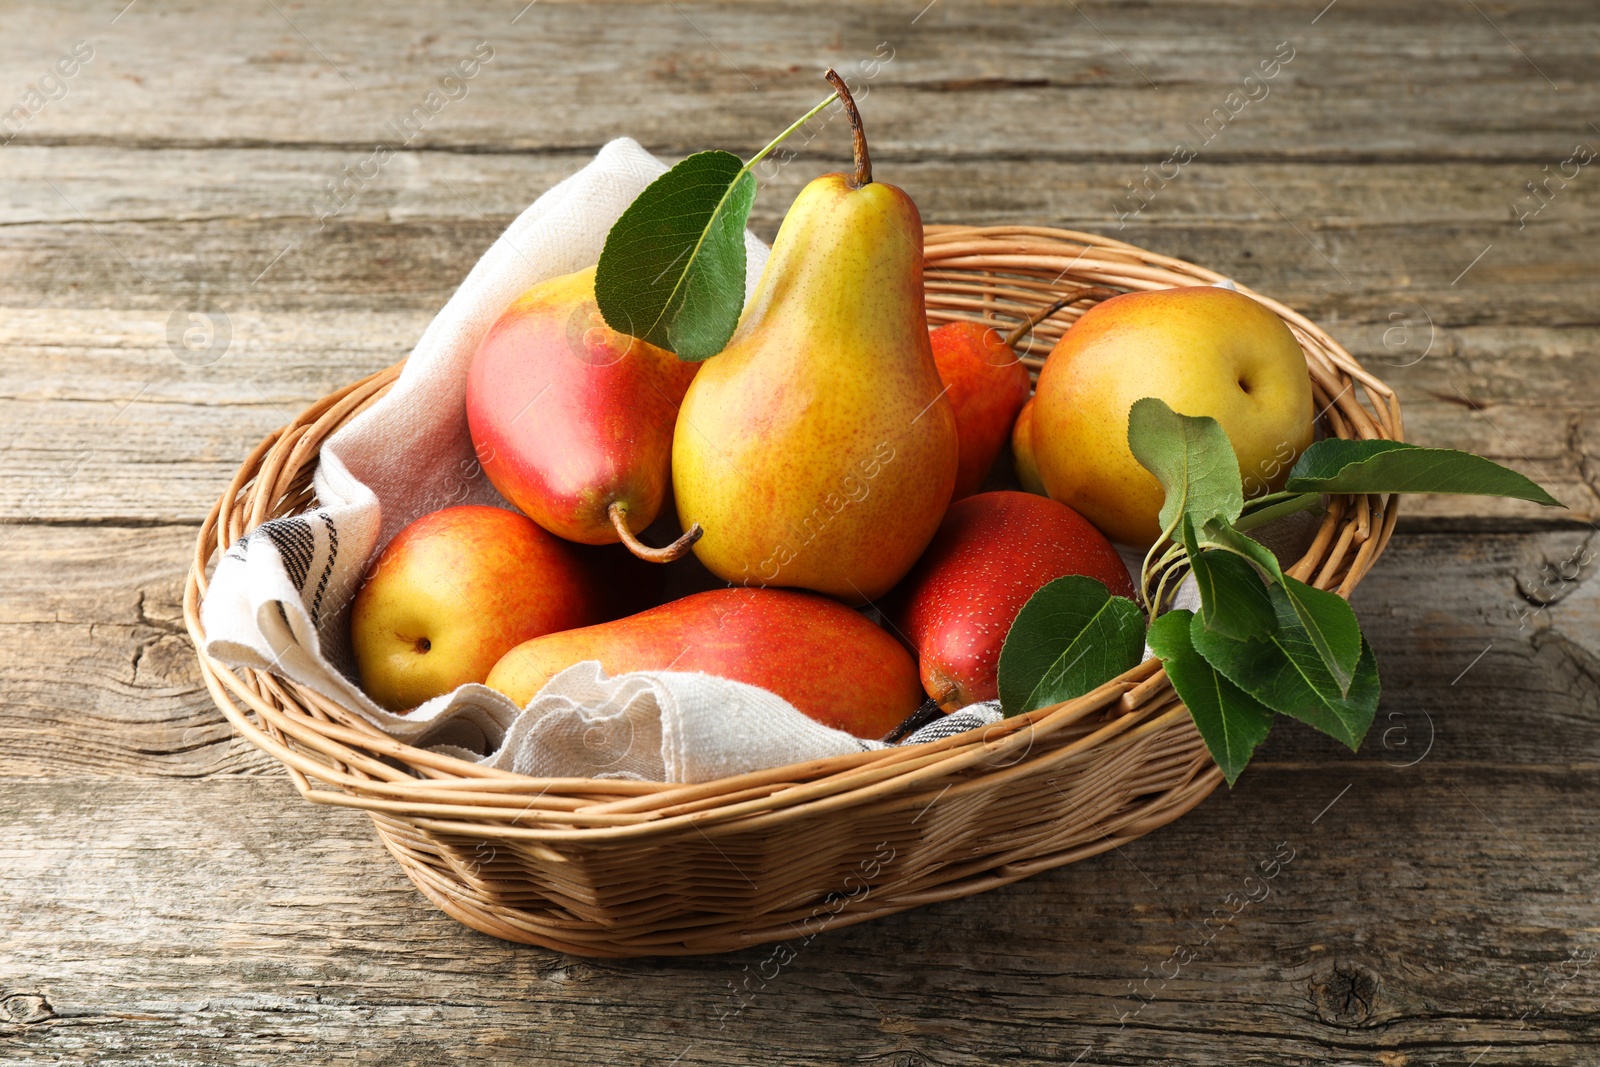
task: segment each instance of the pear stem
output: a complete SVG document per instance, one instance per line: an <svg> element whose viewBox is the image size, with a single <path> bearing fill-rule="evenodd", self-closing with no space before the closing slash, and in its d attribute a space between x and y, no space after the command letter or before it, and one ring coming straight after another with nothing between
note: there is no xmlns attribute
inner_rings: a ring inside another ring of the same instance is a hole
<svg viewBox="0 0 1600 1067"><path fill-rule="evenodd" d="M1115 291L1102 287L1085 287L1073 292L1031 315L1004 338L1007 347L1013 347L1036 326L1063 308L1084 298L1093 297L1104 299L1117 295Z"/></svg>
<svg viewBox="0 0 1600 1067"><path fill-rule="evenodd" d="M702 527L696 522L678 539L671 544L662 548L653 548L638 541L627 525L627 508L622 502L612 502L608 509L608 516L622 543L638 558L655 563L670 563L684 556L703 533Z"/></svg>
<svg viewBox="0 0 1600 1067"><path fill-rule="evenodd" d="M851 187L860 188L872 183L871 163L860 115L852 96L843 79L831 66L825 73L825 77L834 88L846 111L851 127L856 171Z"/></svg>

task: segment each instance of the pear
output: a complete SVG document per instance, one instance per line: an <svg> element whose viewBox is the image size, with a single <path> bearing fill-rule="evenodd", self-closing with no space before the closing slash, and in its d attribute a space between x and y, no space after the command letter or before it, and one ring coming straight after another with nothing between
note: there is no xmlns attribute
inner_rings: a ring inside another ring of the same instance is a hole
<svg viewBox="0 0 1600 1067"><path fill-rule="evenodd" d="M1050 581L1068 575L1083 575L1102 582L1112 594L1132 598L1133 587L1127 568L1109 541L1087 520L1064 504L1023 492L1001 491L973 495L952 505L926 553L887 603L888 617L918 652L922 684L929 696L947 711L998 697L997 664L1006 637L1019 612L1034 593Z"/></svg>
<svg viewBox="0 0 1600 1067"><path fill-rule="evenodd" d="M468 505L431 512L406 526L383 550L354 599L351 617L351 642L363 688L379 705L400 713L466 683L481 682L506 651L535 636L593 624L614 616L609 569L594 548L587 550L557 538L523 515L497 507ZM641 569L648 566L624 557Z"/></svg>
<svg viewBox="0 0 1600 1067"><path fill-rule="evenodd" d="M946 385L958 427L958 475L952 498L958 500L976 493L982 485L1032 388L1029 374L1005 338L991 326L970 320L945 324L932 332L930 339L941 380Z"/></svg>
<svg viewBox="0 0 1600 1067"><path fill-rule="evenodd" d="M1039 376L1029 430L1033 458L1047 494L1079 511L1114 541L1143 549L1160 537L1159 512L1165 496L1161 484L1135 457L1127 441L1130 407L1143 397L1157 397L1181 414L1216 418L1232 443L1248 497L1282 488L1297 457L1313 441L1315 408L1306 358L1294 334L1278 315L1248 295L1210 285L1126 293L1100 303L1081 317L1055 346Z"/></svg>
<svg viewBox="0 0 1600 1067"><path fill-rule="evenodd" d="M702 365L679 410L673 444L673 482L680 521L705 530L693 551L711 572L735 584L802 587L858 604L883 594L910 569L937 528L955 484L958 452L956 422L932 356L924 303L921 218L912 200L898 187L873 182L859 116L841 82L835 82L855 134L856 173L823 175L803 188L783 221L766 267L727 347Z"/></svg>
<svg viewBox="0 0 1600 1067"><path fill-rule="evenodd" d="M1012 432L1013 456L1016 476L1020 484L1027 492L1039 495L1048 495L1041 480L1034 455L1031 434L1033 401L1030 397L1018 413Z"/></svg>
<svg viewBox="0 0 1600 1067"><path fill-rule="evenodd" d="M679 403L698 368L662 349L607 327L598 309L594 291L595 267L539 283L522 294L497 320L475 353L468 372L466 410L471 439L485 474L502 496L547 530L567 540L592 545L621 542L641 558L664 563L683 555L698 532L691 530L665 549L647 547L634 536L654 521L664 505L670 482L670 446Z"/></svg>
<svg viewBox="0 0 1600 1067"><path fill-rule="evenodd" d="M947 323L933 330L930 339L935 361L954 411L958 432L959 467L953 500L959 500L977 493L1020 417L1019 412L1028 400L1033 384L1014 347L1044 319L1088 294L1109 290L1078 290L1030 315L1005 336L989 324L965 319Z"/></svg>
<svg viewBox="0 0 1600 1067"><path fill-rule="evenodd" d="M819 723L869 739L884 737L917 708L922 699L915 662L894 637L861 614L823 597L781 590L727 588L695 594L620 620L546 635L511 648L490 671L486 684L525 706L552 676L577 663L596 660L609 675L638 671L698 672L732 679L773 691Z"/></svg>

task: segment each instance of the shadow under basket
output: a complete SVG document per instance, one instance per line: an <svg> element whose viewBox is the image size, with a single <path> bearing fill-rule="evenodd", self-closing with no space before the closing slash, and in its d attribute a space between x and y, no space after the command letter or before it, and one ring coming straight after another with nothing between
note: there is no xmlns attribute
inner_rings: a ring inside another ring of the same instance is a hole
<svg viewBox="0 0 1600 1067"><path fill-rule="evenodd" d="M597 958L712 953L792 938L994 888L1111 849L1164 825L1202 802L1222 777L1157 661L1150 660L1084 697L944 740L791 765L696 785L580 779L538 779L486 768L398 743L354 713L293 682L255 670L231 668L200 653L201 670L219 707L246 738L284 763L305 800L367 810L387 848L424 895L463 924L501 938ZM1035 328L1027 350L1042 357L1073 320L1112 290L1149 290L1222 281L1220 274L1102 237L1048 228L934 226L926 234L926 295L930 323L986 318L1002 329L1077 289L1083 297ZM184 617L198 649L205 646L198 613L209 567L224 546L270 518L301 512L314 503L311 479L322 441L386 392L400 374L397 365L324 398L254 449L203 526L187 582ZM1305 351L1323 433L1340 437L1402 439L1396 397L1324 332L1275 301L1256 296L1290 326ZM1393 497L1332 497L1313 543L1288 574L1347 596L1384 547L1397 519Z"/></svg>

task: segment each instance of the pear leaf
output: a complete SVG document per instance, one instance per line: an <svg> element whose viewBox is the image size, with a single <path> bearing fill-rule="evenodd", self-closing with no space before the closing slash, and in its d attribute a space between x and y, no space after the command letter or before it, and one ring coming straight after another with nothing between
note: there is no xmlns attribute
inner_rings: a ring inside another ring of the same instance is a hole
<svg viewBox="0 0 1600 1067"><path fill-rule="evenodd" d="M728 152L710 151L693 154L648 185L610 229L596 270L596 301L607 326L676 353L683 361L700 362L720 352L733 335L743 308L746 274L745 227L757 190L752 168L839 96L836 90L786 129L746 163Z"/></svg>
<svg viewBox="0 0 1600 1067"><path fill-rule="evenodd" d="M1009 717L1078 697L1139 664L1143 650L1144 616L1137 604L1125 597L1112 596L1104 585L1093 578L1071 575L1053 580L1034 593L1019 612L1008 633L998 661L998 685L1003 713Z"/></svg>
<svg viewBox="0 0 1600 1067"><path fill-rule="evenodd" d="M723 151L708 151L689 156L651 183L630 205L609 231L597 268L595 286L598 308L609 327L673 352L685 361L700 362L720 352L735 330L744 302L746 270L745 227L756 193L756 181L740 158Z"/></svg>
<svg viewBox="0 0 1600 1067"><path fill-rule="evenodd" d="M1147 397L1137 401L1130 408L1127 439L1131 454L1159 480L1166 494L1158 517L1164 536L1170 537L1178 529L1181 516L1189 515L1198 528L1217 517L1230 521L1239 517L1244 505L1241 477L1236 455L1225 431L1214 418L1179 415L1159 398Z"/></svg>
<svg viewBox="0 0 1600 1067"><path fill-rule="evenodd" d="M1557 499L1527 477L1475 454L1451 449L1421 447L1397 441L1328 438L1310 445L1293 467L1285 487L1289 492L1343 494L1437 493L1502 496L1526 500L1548 506L1565 507Z"/></svg>
<svg viewBox="0 0 1600 1067"><path fill-rule="evenodd" d="M1337 685L1341 696L1348 693L1361 648L1360 626L1347 601L1334 593L1323 591L1284 574L1277 559L1269 549L1238 531L1223 520L1212 520L1206 527L1204 543L1213 549L1231 553L1258 566L1275 581L1285 601L1292 607L1298 631L1322 657L1325 667ZM1208 614L1205 625L1214 629ZM1227 636L1239 637L1243 635L1234 631ZM1264 637L1270 626L1261 632Z"/></svg>
<svg viewBox="0 0 1600 1067"><path fill-rule="evenodd" d="M1245 509L1240 518L1233 522L1235 530L1246 531L1303 511L1314 511L1320 513L1324 510L1322 494L1318 493L1274 494L1264 497L1256 497L1246 502Z"/></svg>
<svg viewBox="0 0 1600 1067"><path fill-rule="evenodd" d="M1273 590L1275 605L1287 604L1292 611L1294 626L1288 627L1280 623L1280 636L1308 642L1337 684L1341 697L1349 694L1364 642L1357 619L1348 602L1336 593L1324 591L1286 575Z"/></svg>
<svg viewBox="0 0 1600 1067"><path fill-rule="evenodd" d="M1206 628L1198 616L1191 622L1190 639L1195 649L1228 680L1272 710L1299 719L1356 750L1371 725L1379 698L1379 682L1373 651L1363 637L1359 639L1359 654L1349 686L1342 690L1302 627L1281 585L1268 587L1278 624L1271 634L1238 640Z"/></svg>
<svg viewBox="0 0 1600 1067"><path fill-rule="evenodd" d="M1192 615L1188 610L1176 609L1164 614L1149 626L1148 641L1153 652L1160 657L1172 686L1189 710L1199 732L1231 788L1256 749L1270 731L1275 713L1217 671L1194 647L1191 640ZM1223 554L1222 559L1237 559Z"/></svg>
<svg viewBox="0 0 1600 1067"><path fill-rule="evenodd" d="M1267 588L1259 574L1245 559L1228 552L1212 549L1190 554L1189 559L1201 599L1201 617L1206 628L1236 639L1245 639L1271 631L1275 624L1275 614Z"/></svg>
<svg viewBox="0 0 1600 1067"><path fill-rule="evenodd" d="M1284 578L1279 561L1270 549L1239 531L1228 522L1214 519L1204 526L1204 538L1199 541L1207 547L1231 553L1258 566L1275 581L1281 582Z"/></svg>

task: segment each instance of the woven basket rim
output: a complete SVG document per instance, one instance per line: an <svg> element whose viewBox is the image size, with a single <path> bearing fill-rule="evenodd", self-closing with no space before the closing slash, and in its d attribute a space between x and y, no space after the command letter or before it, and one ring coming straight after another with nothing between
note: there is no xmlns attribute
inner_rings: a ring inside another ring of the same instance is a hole
<svg viewBox="0 0 1600 1067"><path fill-rule="evenodd" d="M707 836L761 828L869 802L916 797L918 786L967 773L974 788L1104 758L1158 732L1194 727L1154 658L1082 697L938 741L814 760L696 784L538 778L489 768L397 742L365 719L310 689L262 671L231 668L206 654L199 612L212 559L225 547L268 518L302 511L312 503L310 478L326 436L387 393L398 378L403 361L317 400L290 424L269 434L248 456L201 526L185 588L184 614L207 688L224 714L249 742L283 762L303 797L314 802L359 808L438 834L482 834L526 845L615 845L687 826ZM1016 319L1053 298L1064 279L1131 290L1224 282L1214 271L1102 236L1046 227L929 225L925 237L930 324L958 318ZM1234 286L1280 315L1302 344L1328 433L1346 437L1404 439L1398 398L1331 337L1297 312L1240 284ZM1381 552L1398 518L1395 497L1332 497L1313 544L1287 574L1347 597ZM974 314L965 295L935 300L942 274L975 270L1002 280L986 287L983 314ZM1047 342L1058 336L1085 308L1074 306L1035 330ZM1208 758L1194 778L1198 803L1222 778ZM419 887L453 915L457 911L419 881Z"/></svg>

